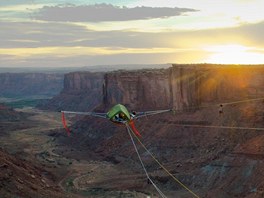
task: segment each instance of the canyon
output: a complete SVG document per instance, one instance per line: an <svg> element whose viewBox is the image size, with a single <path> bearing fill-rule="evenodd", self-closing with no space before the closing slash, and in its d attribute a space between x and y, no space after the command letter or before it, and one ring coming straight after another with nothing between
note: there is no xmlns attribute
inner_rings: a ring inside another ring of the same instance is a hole
<svg viewBox="0 0 264 198"><path fill-rule="evenodd" d="M172 109L172 112L143 118L135 120L135 124L142 135L141 141L170 172L200 197L213 198L245 197L250 198L264 196L263 170L264 156L264 138L263 134L264 122L264 65L213 65L209 64L187 65L174 65L166 69L149 69L130 71L122 70L104 73L80 72L72 72L64 75L64 86L60 93L46 103L38 106L46 110L38 114L48 116L50 120L56 120L56 126L49 131L45 130L38 132L28 132L24 139L18 137L19 142L30 138L43 142L36 136L49 140L44 145L51 147L43 151L36 152L37 159L44 163L54 173L59 170L64 173L64 177L58 183L63 191L79 197L105 197L109 196L134 197L158 196L153 187L148 184L143 171L125 128L121 126L114 125L107 120L85 116L72 117L66 116L72 134L68 137L64 129L58 127L60 116L55 111L61 110L94 111L104 112L117 103L122 103L130 110L140 111L162 109ZM137 143L139 151L151 177L167 197L180 197L184 198L193 197L190 193L166 174L141 146ZM219 104L223 105L223 113L219 113ZM37 145L29 146L27 141L27 150ZM32 133L36 135L31 137Z"/></svg>
<svg viewBox="0 0 264 198"><path fill-rule="evenodd" d="M92 107L87 107L86 110L107 111L113 104L120 103L126 105L128 109L137 111L159 109L174 109L173 113L166 114L143 118L136 121L136 125L142 134L142 140L161 162L185 184L202 197L262 197L264 186L260 172L262 171L264 145L262 132L256 129L263 128L264 118L264 77L264 66L228 65L204 65L175 65L168 69L109 72L100 77L100 82L93 87L85 85L91 83L89 78L79 77L79 75L93 75L77 72L71 74L68 79L67 90L73 89L79 97L86 94L90 90L94 93L98 92L97 104ZM156 192L142 181L143 174L139 163L124 127L114 126L106 120L92 118L88 116L80 119L71 126L72 137L56 136L58 142L66 147L67 151L57 148L55 152L77 160L96 160L109 162L115 167L124 171L127 176L117 177L108 172L107 177L90 184L86 183L89 179L89 175L76 179L76 187L80 185L82 190L97 188L111 190L134 190L147 193ZM159 186L165 190L169 198L178 195L182 197L192 197L163 172L141 147L140 150L150 173ZM70 110L81 109L77 102ZM219 114L219 104L223 105L223 114ZM242 126L246 129L238 129ZM109 182L112 178L115 182ZM83 153L89 152L88 156ZM68 104L64 103L66 109ZM131 181L131 176L135 179Z"/></svg>
<svg viewBox="0 0 264 198"><path fill-rule="evenodd" d="M63 74L58 74L36 73L0 73L0 96L3 97L28 97L41 95L44 96L48 96L50 97L55 95L59 93L63 86Z"/></svg>

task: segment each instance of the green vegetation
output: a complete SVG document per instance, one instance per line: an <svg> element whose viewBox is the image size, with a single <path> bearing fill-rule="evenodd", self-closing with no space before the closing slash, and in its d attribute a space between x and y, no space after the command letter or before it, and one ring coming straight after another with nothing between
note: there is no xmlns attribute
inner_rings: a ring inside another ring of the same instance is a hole
<svg viewBox="0 0 264 198"><path fill-rule="evenodd" d="M22 100L18 100L7 102L5 104L10 107L15 108L33 107L36 107L37 103L38 105L39 103L44 101L46 99L20 99Z"/></svg>
<svg viewBox="0 0 264 198"><path fill-rule="evenodd" d="M42 99L27 99L23 100L24 99L16 101L11 102L7 102L6 105L13 108L17 108L32 107L36 107L36 105L40 103L40 102L44 100Z"/></svg>
<svg viewBox="0 0 264 198"><path fill-rule="evenodd" d="M67 186L69 187L73 187L74 186L73 181L73 179L71 177L66 183Z"/></svg>
<svg viewBox="0 0 264 198"><path fill-rule="evenodd" d="M74 183L73 182L74 178L70 177L68 178L67 179L64 184L65 188L66 186L66 191L69 192L73 192L77 189L74 188Z"/></svg>
<svg viewBox="0 0 264 198"><path fill-rule="evenodd" d="M13 108L18 108L31 107L35 107L39 104L44 102L48 99L50 99L50 97L41 95L33 95L35 96L25 97L11 97L13 96L7 97L0 97L0 103L4 103L5 105L10 107Z"/></svg>

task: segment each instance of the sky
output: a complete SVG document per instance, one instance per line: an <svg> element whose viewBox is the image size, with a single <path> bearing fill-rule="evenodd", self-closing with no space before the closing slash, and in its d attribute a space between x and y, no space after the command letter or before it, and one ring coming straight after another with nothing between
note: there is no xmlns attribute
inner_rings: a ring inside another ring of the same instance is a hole
<svg viewBox="0 0 264 198"><path fill-rule="evenodd" d="M181 64L204 63L235 64L264 64L264 0L126 0L122 1L112 0L68 0L0 0L0 67L77 67L98 65L141 64L159 64L176 63Z"/></svg>

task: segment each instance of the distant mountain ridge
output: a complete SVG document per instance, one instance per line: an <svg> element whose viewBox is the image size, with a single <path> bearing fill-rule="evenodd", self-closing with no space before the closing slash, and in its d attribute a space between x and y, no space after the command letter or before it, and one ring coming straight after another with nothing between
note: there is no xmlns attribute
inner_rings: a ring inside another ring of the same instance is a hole
<svg viewBox="0 0 264 198"><path fill-rule="evenodd" d="M32 67L23 67L19 68L13 67L15 68L5 67L0 67L0 73L60 73L65 74L65 73L81 71L100 72L105 72L119 70L125 70L146 69L152 69L167 68L171 66L171 64L118 64L116 65L96 65L92 66L74 67L48 67L44 68Z"/></svg>
<svg viewBox="0 0 264 198"><path fill-rule="evenodd" d="M0 73L0 97L25 97L41 95L42 96L52 96L58 94L61 90L63 86L63 74L57 74L35 73Z"/></svg>

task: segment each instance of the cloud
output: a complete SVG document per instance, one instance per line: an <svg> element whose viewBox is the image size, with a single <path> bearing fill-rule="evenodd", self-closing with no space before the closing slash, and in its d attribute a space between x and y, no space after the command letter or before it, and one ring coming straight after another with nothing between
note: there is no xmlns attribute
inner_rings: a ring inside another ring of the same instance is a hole
<svg viewBox="0 0 264 198"><path fill-rule="evenodd" d="M40 23L36 22L6 22L0 21L0 25L1 29L0 34L0 48L17 48L58 47L101 47L124 48L195 48L199 47L204 44L207 45L232 44L242 44L250 46L254 46L263 47L264 44L262 32L264 31L264 22L253 24L247 24L240 27L232 28L206 30L188 31L175 31L151 33L147 32L125 31L96 31L87 29L85 26L68 23L48 22L44 22Z"/></svg>
<svg viewBox="0 0 264 198"><path fill-rule="evenodd" d="M261 22L252 24L245 24L239 28L239 30L244 37L252 38L256 39L256 44L259 43L264 44L263 38L264 26L264 21ZM234 28L229 31L231 31L237 29L235 28Z"/></svg>
<svg viewBox="0 0 264 198"><path fill-rule="evenodd" d="M96 65L101 65L122 64L126 65L127 64L157 64L172 63L176 60L179 62L184 62L188 63L197 62L197 56L201 57L206 55L200 50L198 51L191 51L187 53L182 54L182 52L164 53L145 53L141 54L140 52L136 53L128 53L108 54L98 55L96 56L88 54L83 55L67 56L59 56L55 54L46 54L39 56L27 57L23 57L19 58L16 56L11 56L10 55L8 59L7 56L2 56L6 59L1 59L0 67L78 67ZM2 58L1 54L0 58Z"/></svg>
<svg viewBox="0 0 264 198"><path fill-rule="evenodd" d="M176 8L162 7L139 7L129 8L124 6L122 7L116 6L109 4L96 4L94 5L85 5L79 6L69 5L49 6L45 6L36 13L35 14L35 18L39 20L50 21L55 21L86 22L95 22L118 21L143 20L149 19L160 18L166 18L181 15L186 12L194 12L198 10L184 8L180 8L174 7Z"/></svg>
<svg viewBox="0 0 264 198"><path fill-rule="evenodd" d="M124 31L96 31L88 29L84 26L78 24L57 22L8 22L0 21L0 25L1 29L0 34L0 66L32 66L36 65L43 66L47 65L52 66L78 66L100 64L107 64L144 63L153 63L182 62L197 62L208 53L203 51L204 46L222 45L231 44L239 44L246 47L254 47L251 49L263 53L264 45L262 33L264 30L264 21L256 24L246 24L240 27L205 30L187 31L173 31L152 33L148 32Z"/></svg>
<svg viewBox="0 0 264 198"><path fill-rule="evenodd" d="M96 36L94 31L88 31L85 27L77 25L57 23L50 22L46 23L46 22L41 23L37 22L8 22L0 21L0 25L1 29L0 34L0 43L2 48L38 47L64 46L75 46L74 41L85 39L88 34L91 39Z"/></svg>
<svg viewBox="0 0 264 198"><path fill-rule="evenodd" d="M69 23L47 22L43 23L33 22L0 22L0 27L2 28L0 32L0 48L32 48L55 47L98 47L105 48L103 47L116 48L133 48L137 49L146 48L166 48L177 47L180 43L179 41L185 34L173 32L168 33L164 32L160 33L154 33L130 31L98 31L90 30L83 26Z"/></svg>

